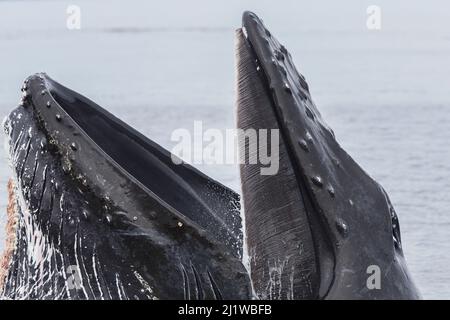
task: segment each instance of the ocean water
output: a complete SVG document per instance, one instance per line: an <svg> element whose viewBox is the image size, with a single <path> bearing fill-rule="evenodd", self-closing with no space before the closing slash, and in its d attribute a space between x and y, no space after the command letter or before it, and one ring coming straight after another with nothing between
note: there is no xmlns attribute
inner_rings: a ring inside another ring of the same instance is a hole
<svg viewBox="0 0 450 320"><path fill-rule="evenodd" d="M132 1L95 1L81 0L75 2L81 8L81 30L70 30L66 28L67 8L73 1L0 1L0 116L5 116L19 101L21 83L26 76L36 72L44 71L61 83L86 95L164 147L171 149L175 143L170 138L172 131L178 128L192 129L194 121L202 120L205 128L234 129L235 72L234 67L234 32L241 24L241 15L244 10L252 10L261 16L270 30L291 52L299 70L306 76L315 103L343 146L365 170L385 187L399 215L404 249L408 264L417 284L425 298L450 299L450 146L450 21L448 17L449 4L445 1L376 1L381 9L381 31L368 30L366 26L366 9L372 1L352 0L339 5L333 1L282 1L246 0L210 1L206 0ZM202 171L239 192L238 167L230 165L197 165ZM6 198L6 184L10 172L4 151L0 165L0 251L2 246Z"/></svg>

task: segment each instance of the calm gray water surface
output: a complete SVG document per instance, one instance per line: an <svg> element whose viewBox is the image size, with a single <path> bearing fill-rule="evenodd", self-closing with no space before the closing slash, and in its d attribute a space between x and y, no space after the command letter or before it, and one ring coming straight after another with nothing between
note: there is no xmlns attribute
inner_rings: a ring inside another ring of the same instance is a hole
<svg viewBox="0 0 450 320"><path fill-rule="evenodd" d="M66 27L67 1L0 1L0 112L3 117L18 103L21 83L26 76L43 70L58 81L86 95L152 139L169 149L175 144L170 141L170 133L178 127L192 129L194 120L203 120L205 128L234 128L234 29L239 27L242 10L250 9L261 15L268 27L291 52L298 67L308 80L313 97L324 118L334 130L339 141L361 166L386 188L400 217L405 254L411 271L424 296L428 298L450 298L450 160L450 60L450 4L445 1L376 1L382 10L382 30L369 32L366 27L366 8L371 2L358 0L346 1L344 6L330 1L210 1L206 0L174 1L76 1L81 8L82 30L70 32ZM215 165L198 165L201 170L234 189L240 190L237 166ZM6 200L5 185L10 173L6 159L0 163L0 212L5 212ZM4 214L0 214L0 251L3 245Z"/></svg>

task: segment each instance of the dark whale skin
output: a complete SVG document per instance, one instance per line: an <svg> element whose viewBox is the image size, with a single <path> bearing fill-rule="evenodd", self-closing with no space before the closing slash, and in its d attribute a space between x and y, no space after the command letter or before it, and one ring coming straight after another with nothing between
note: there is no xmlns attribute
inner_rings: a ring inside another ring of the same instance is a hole
<svg viewBox="0 0 450 320"><path fill-rule="evenodd" d="M43 73L28 77L23 88L24 96L22 104L7 117L4 127L9 139L9 147L16 186L16 193L18 205L16 245L3 288L0 288L3 297L13 299L250 299L252 294L248 273L241 262L242 240L239 196L186 164L176 165L171 161L170 153L140 134L88 99L62 86Z"/></svg>
<svg viewBox="0 0 450 320"><path fill-rule="evenodd" d="M417 299L421 297L408 271L402 250L398 217L384 189L375 181L344 151L336 140L333 132L325 123L311 98L309 87L303 75L298 72L291 56L287 49L279 43L258 17L253 12L244 12L243 17L243 30L258 77L270 97L270 102L260 106L259 112L265 112L269 106L276 117L276 125L280 130L280 135L289 155L289 160L293 167L298 191L302 195L314 244L312 251L317 260L311 272L319 274L319 281L308 283L314 287L310 291L317 294L309 298L318 299ZM247 196L244 191L243 198L246 215L247 235L249 239L268 230L264 225L255 230L254 223L257 219L263 219L268 224L282 224L276 214L254 217L248 212L245 204ZM367 284L370 266L379 266L381 288L370 289ZM249 252L264 248L266 256L281 255L279 251L271 253L263 241L254 244L255 248L249 247ZM304 287L299 286L290 296L295 299L301 298ZM264 283L260 278L265 272L251 274L253 283ZM255 287L256 295L265 296L266 287ZM294 238L299 226L293 223L290 238ZM269 240L286 241L278 233ZM251 263L266 264L266 259L254 260ZM302 265L295 265L299 269L309 267ZM241 176L249 175L245 172L241 170ZM272 190L276 196L278 190ZM292 282L301 281L293 278ZM287 276L281 273L280 278Z"/></svg>
<svg viewBox="0 0 450 320"><path fill-rule="evenodd" d="M29 78L25 83L23 104L12 112L5 123L16 184L17 208L17 240L13 258L9 267L4 287L0 289L3 297L14 299L248 299L252 297L250 282L242 262L242 237L238 198L236 194L187 165L175 166L170 160L170 154L89 100L57 83L43 73ZM271 108L277 122L269 127L279 127L298 192L303 202L301 224L309 224L313 245L309 250L315 263L293 266L313 271L314 282L301 283L296 289L278 296L296 299L304 297L319 299L417 299L420 295L407 269L402 249L398 218L385 191L341 148L315 106L305 79L296 69L289 53L273 36L254 13L246 12L243 17L245 38L259 75L255 81L260 81L270 99L266 106ZM247 231L263 234L271 228L275 229L279 219L267 212L263 224L252 224L257 217L247 216ZM381 269L381 288L373 290L367 287L367 268L374 265ZM283 245L267 247L262 243L255 243L269 254ZM263 273L252 273L253 283L264 284L258 277ZM280 190L267 187L275 198ZM260 293L263 287L256 287L257 296L269 296ZM275 236L271 243L287 240ZM294 223L290 239L294 239ZM249 247L250 254L257 249ZM268 262L255 260L256 264Z"/></svg>

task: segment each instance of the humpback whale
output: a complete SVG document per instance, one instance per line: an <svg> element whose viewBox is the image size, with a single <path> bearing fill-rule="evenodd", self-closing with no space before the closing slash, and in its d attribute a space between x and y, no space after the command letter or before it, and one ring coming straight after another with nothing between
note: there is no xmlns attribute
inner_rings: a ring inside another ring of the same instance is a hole
<svg viewBox="0 0 450 320"><path fill-rule="evenodd" d="M186 164L174 165L168 152L136 131L90 100L63 86L44 74L36 74L24 82L22 103L5 119L4 128L9 138L8 144L14 175L14 197L16 212L10 214L15 235L2 276L2 296L13 299L251 299L251 289L248 273L241 262L242 240L239 195Z"/></svg>
<svg viewBox="0 0 450 320"><path fill-rule="evenodd" d="M327 126L312 100L309 88L303 75L298 72L288 51L272 34L254 13L245 12L243 16L243 28L237 31L237 71L238 75L237 124L239 128L268 128L280 130L280 169L278 174L270 176L259 175L259 164L241 164L242 191L249 251L251 275L256 295L263 299L414 299L420 297L406 266L401 244L398 217L384 189L367 174L339 145L332 130ZM376 271L379 282L374 289L371 282L372 269Z"/></svg>
<svg viewBox="0 0 450 320"><path fill-rule="evenodd" d="M385 191L341 148L313 102L306 80L297 70L289 53L253 13L244 12L242 28L237 30L237 127L244 129L276 129L280 131L280 169L276 175L260 175L260 164L241 164L242 198L244 206L245 226L241 220L239 195L185 163L175 165L170 153L123 122L89 99L65 87L43 73L27 77L22 88L22 101L3 122L14 176L8 186L10 202L8 206L8 244L0 264L0 297L12 299L254 299L412 299L421 298L407 269L402 250L398 217ZM248 272L243 263L243 227L251 266ZM368 287L369 270L379 271L379 286Z"/></svg>

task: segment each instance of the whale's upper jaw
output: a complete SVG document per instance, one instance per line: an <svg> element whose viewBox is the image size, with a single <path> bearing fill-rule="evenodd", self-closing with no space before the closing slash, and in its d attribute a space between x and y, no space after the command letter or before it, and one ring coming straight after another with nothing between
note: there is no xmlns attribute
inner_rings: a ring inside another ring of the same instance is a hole
<svg viewBox="0 0 450 320"><path fill-rule="evenodd" d="M64 87L43 73L28 78L23 85L23 102L7 117L4 128L9 138L9 148L16 185L18 216L17 244L2 295L13 298L138 299L201 299L205 298L244 299L251 297L251 288L247 273L241 262L242 238L238 195L189 166L174 164L169 153L88 99ZM70 287L70 274L76 271L82 279L81 286Z"/></svg>
<svg viewBox="0 0 450 320"><path fill-rule="evenodd" d="M243 16L243 56L247 50L257 75L240 74L238 69L238 93L241 83L252 81L252 89L260 82L267 96L267 102L257 104L252 110L252 118L267 118L272 114L280 131L281 141L285 146L287 156L279 161L288 163L295 175L294 180L303 202L299 215L307 214L299 218L298 226L292 222L291 233L287 232L284 237L292 238L297 233L309 233L304 227L305 221L309 224L314 246L306 251L317 259L307 265L297 265L292 268L311 268L308 272L299 275L308 278L308 282L302 284L300 279L294 279L293 284L299 284L293 296L300 298L305 297L304 286L310 284L313 288L305 298L311 298L315 293L317 298L416 298L418 294L405 266L401 245L399 226L397 216L383 188L376 182L340 147L331 129L326 125L312 100L305 78L298 72L287 49L279 43L256 15L246 11ZM380 267L383 286L380 290L370 290L367 286L367 268L372 265ZM269 224L280 225L279 217L272 213L272 217L265 215L266 225L253 233L265 233ZM274 248L264 247L264 243L255 243L255 250L264 250L268 257L284 253L274 252ZM248 108L249 97L238 100L238 110ZM247 227L251 215L245 201L250 195L243 193ZM280 242L286 241L276 232L270 240L274 242L277 237ZM273 188L272 203L276 201L275 196L284 197ZM248 175L244 166L244 175L254 180L263 178ZM310 247L309 239L298 235ZM298 257L299 264L305 263L304 258ZM284 184L293 183L288 179ZM244 188L247 181L243 180Z"/></svg>

